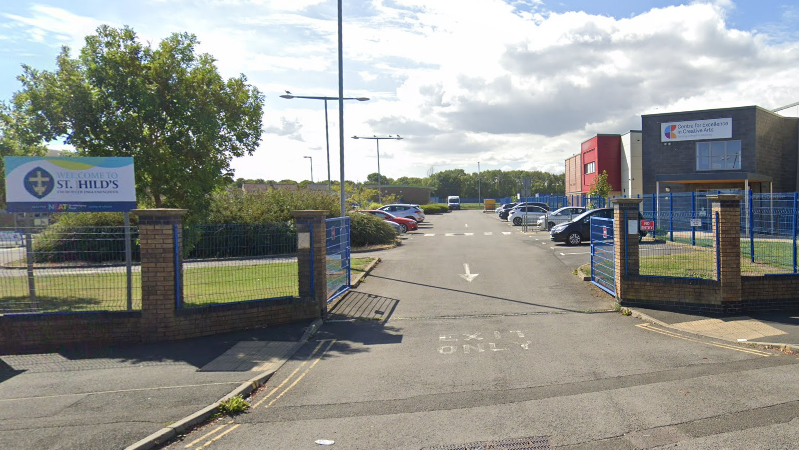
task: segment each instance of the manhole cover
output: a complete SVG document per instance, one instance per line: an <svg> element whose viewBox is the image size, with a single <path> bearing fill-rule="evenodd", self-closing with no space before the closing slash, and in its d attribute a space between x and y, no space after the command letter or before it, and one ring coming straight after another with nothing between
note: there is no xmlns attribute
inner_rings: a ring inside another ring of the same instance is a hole
<svg viewBox="0 0 799 450"><path fill-rule="evenodd" d="M495 450L528 450L549 449L551 448L548 437L543 436L531 437L512 439L496 440L480 442L440 446L434 447L427 447L420 450L486 450L490 449Z"/></svg>

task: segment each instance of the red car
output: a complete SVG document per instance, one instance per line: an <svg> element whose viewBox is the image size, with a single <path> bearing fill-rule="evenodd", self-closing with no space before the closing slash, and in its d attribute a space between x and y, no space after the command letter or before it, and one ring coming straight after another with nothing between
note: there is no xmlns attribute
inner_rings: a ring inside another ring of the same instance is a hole
<svg viewBox="0 0 799 450"><path fill-rule="evenodd" d="M400 225L403 233L409 231L418 230L418 226L416 221L409 219L397 217L389 213L383 211L377 210L363 210L360 212L371 214L386 220L394 222Z"/></svg>

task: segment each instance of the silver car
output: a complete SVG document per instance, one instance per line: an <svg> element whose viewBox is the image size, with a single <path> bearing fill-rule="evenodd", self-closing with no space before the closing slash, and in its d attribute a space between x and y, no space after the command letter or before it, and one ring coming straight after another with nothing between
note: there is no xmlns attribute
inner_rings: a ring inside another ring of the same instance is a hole
<svg viewBox="0 0 799 450"><path fill-rule="evenodd" d="M537 227L541 230L550 230L556 225L569 222L578 215L586 211L587 209L583 207L564 207L552 212L551 212L539 218L537 222Z"/></svg>
<svg viewBox="0 0 799 450"><path fill-rule="evenodd" d="M411 204L388 204L377 209L390 213L395 216L414 220L419 223L425 222L425 215L422 209L419 205Z"/></svg>

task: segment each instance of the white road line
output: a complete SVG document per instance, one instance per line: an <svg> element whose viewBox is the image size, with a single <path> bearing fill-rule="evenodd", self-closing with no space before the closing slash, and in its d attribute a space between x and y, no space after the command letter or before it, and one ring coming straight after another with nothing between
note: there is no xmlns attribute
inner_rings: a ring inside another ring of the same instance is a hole
<svg viewBox="0 0 799 450"><path fill-rule="evenodd" d="M475 234L473 233L464 233L465 236L472 236Z"/></svg>
<svg viewBox="0 0 799 450"><path fill-rule="evenodd" d="M424 234L424 236L428 237L435 236L435 234L433 233L429 233L431 234Z"/></svg>
<svg viewBox="0 0 799 450"><path fill-rule="evenodd" d="M547 242L541 242L542 245L547 245Z"/></svg>
<svg viewBox="0 0 799 450"><path fill-rule="evenodd" d="M468 224L464 224L466 225L464 226L468 228Z"/></svg>
<svg viewBox="0 0 799 450"><path fill-rule="evenodd" d="M484 235L489 236L493 235L493 232L484 232Z"/></svg>
<svg viewBox="0 0 799 450"><path fill-rule="evenodd" d="M503 235L508 235L512 234L512 232L502 232Z"/></svg>
<svg viewBox="0 0 799 450"><path fill-rule="evenodd" d="M445 233L445 236L453 236L456 234L452 233Z"/></svg>
<svg viewBox="0 0 799 450"><path fill-rule="evenodd" d="M567 255L577 255L590 254L590 252L576 252L564 253L562 252L559 254L564 256Z"/></svg>

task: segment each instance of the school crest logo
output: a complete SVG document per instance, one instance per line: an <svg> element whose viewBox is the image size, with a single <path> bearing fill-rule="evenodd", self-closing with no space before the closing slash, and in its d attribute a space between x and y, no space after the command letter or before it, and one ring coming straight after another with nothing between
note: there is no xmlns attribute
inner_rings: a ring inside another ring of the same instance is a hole
<svg viewBox="0 0 799 450"><path fill-rule="evenodd" d="M36 167L26 174L24 178L24 186L27 192L39 199L42 199L52 192L55 185L54 177L48 172L40 167Z"/></svg>
<svg viewBox="0 0 799 450"><path fill-rule="evenodd" d="M675 125L670 125L665 128L664 135L666 139L676 139L677 137L676 130L677 126Z"/></svg>

